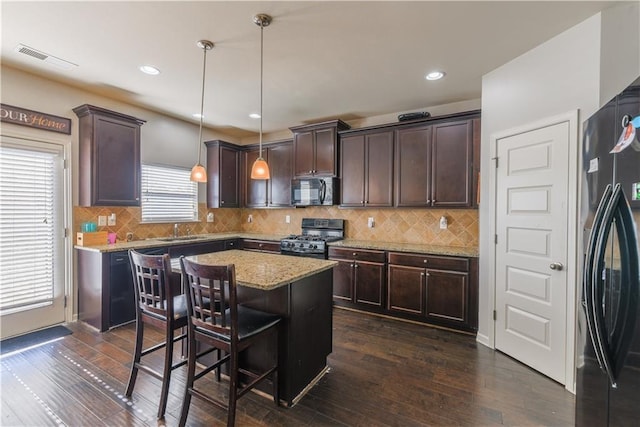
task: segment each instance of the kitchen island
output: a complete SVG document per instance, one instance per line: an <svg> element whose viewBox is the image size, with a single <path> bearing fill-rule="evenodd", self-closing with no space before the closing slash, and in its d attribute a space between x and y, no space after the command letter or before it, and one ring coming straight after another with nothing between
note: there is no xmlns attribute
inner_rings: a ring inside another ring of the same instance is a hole
<svg viewBox="0 0 640 427"><path fill-rule="evenodd" d="M281 400L288 406L293 406L327 371L327 356L332 352L332 313L333 267L338 264L334 261L236 250L217 252L191 256L189 259L202 264L220 265L235 264L239 303L249 307L280 315L283 319L279 337L279 391ZM261 368L263 363L267 364L274 351L265 340L245 351L241 359L242 363ZM178 259L173 259L172 264L175 272L180 271Z"/></svg>

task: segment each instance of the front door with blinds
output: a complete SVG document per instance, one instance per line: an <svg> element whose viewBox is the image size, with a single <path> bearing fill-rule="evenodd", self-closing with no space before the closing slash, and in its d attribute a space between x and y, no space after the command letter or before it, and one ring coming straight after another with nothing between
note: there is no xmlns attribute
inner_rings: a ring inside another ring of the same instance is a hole
<svg viewBox="0 0 640 427"><path fill-rule="evenodd" d="M62 145L24 140L2 136L0 144L0 332L2 339L65 322L64 295L65 265L64 240L64 149Z"/></svg>

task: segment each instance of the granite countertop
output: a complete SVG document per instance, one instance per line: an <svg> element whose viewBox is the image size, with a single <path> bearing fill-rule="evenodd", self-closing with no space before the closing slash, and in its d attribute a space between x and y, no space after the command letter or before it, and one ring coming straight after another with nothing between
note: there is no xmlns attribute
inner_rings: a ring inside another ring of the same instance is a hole
<svg viewBox="0 0 640 427"><path fill-rule="evenodd" d="M408 252L424 254L457 256L474 257L478 257L478 248L448 246L427 244L404 243L349 239L345 239L338 241L329 243L329 246L338 247L347 247L363 249L371 249L389 251Z"/></svg>
<svg viewBox="0 0 640 427"><path fill-rule="evenodd" d="M75 249L99 252L109 252L126 251L129 249L135 249L172 246L202 243L220 240L235 239L237 238L262 240L278 242L287 235L264 234L252 233L230 232L232 233L216 233L197 235L191 236L191 239L184 239L184 236L177 240L166 240L167 238L154 238L132 241L128 242L124 241L113 244L109 244L93 246L83 246L75 245Z"/></svg>
<svg viewBox="0 0 640 427"><path fill-rule="evenodd" d="M271 290L288 284L312 275L332 268L338 264L334 261L292 256L237 250L229 250L220 252L189 256L189 259L202 264L222 265L235 264L236 280L239 285L265 290ZM172 266L176 269L177 259L172 261Z"/></svg>

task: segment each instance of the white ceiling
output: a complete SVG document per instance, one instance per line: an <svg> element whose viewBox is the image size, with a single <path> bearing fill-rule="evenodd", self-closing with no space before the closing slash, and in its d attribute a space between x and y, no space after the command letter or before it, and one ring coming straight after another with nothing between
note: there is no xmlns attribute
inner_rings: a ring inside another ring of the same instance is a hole
<svg viewBox="0 0 640 427"><path fill-rule="evenodd" d="M224 1L104 2L1 2L1 59L4 64L73 84L97 93L197 123L191 114L199 112L203 53L195 44L200 38L214 41L215 47L207 56L205 123L238 138L258 131L260 122L247 116L259 110L260 28L251 20L256 13L272 14L273 23L264 29L264 132L282 130L296 125L334 118L348 120L398 112L407 112L453 102L481 98L481 76L615 3L608 1L531 2L433 1L391 2ZM68 72L14 51L19 43L79 65ZM435 83L424 80L425 73L434 69L445 70L447 77ZM143 64L151 64L162 70L160 76L148 76L137 70Z"/></svg>

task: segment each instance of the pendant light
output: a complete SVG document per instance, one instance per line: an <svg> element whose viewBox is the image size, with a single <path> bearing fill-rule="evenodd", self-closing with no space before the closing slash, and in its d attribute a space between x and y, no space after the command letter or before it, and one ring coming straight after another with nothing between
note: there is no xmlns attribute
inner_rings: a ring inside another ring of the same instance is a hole
<svg viewBox="0 0 640 427"><path fill-rule="evenodd" d="M263 123L263 53L264 50L263 45L263 29L270 24L272 20L271 16L264 14L259 14L254 16L253 20L256 25L260 26L261 33L260 74L260 120L259 143L259 156L254 163L251 170L251 179L266 180L270 178L270 174L268 164L262 156Z"/></svg>
<svg viewBox="0 0 640 427"><path fill-rule="evenodd" d="M204 53L203 65L202 84L201 101L199 130L198 147L198 162L192 169L190 177L191 181L207 183L207 174L205 168L201 164L201 159L202 131L204 114L203 116L205 85L206 61L206 57L207 51L213 49L214 43L207 40L201 40L196 43L198 47L202 49Z"/></svg>

